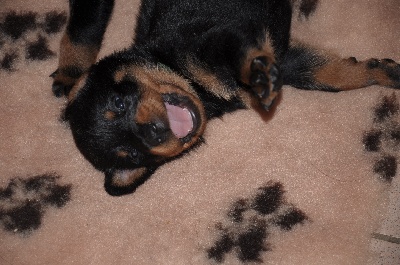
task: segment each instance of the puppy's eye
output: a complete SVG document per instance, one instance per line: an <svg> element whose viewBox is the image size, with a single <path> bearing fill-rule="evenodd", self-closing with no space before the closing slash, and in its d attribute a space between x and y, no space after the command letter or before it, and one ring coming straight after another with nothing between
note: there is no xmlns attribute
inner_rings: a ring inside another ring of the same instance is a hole
<svg viewBox="0 0 400 265"><path fill-rule="evenodd" d="M117 95L114 99L114 103L116 108L121 111L124 111L125 109L125 104L123 98L122 98L118 96Z"/></svg>

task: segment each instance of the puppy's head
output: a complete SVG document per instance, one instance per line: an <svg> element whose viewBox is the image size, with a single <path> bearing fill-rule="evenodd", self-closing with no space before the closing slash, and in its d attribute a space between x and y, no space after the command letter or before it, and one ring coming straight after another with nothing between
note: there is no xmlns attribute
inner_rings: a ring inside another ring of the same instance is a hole
<svg viewBox="0 0 400 265"><path fill-rule="evenodd" d="M112 55L102 60L92 67L88 73L76 84L69 94L69 102L64 115L69 122L77 146L81 152L94 167L104 172L106 176L105 186L108 193L115 195L120 195L131 192L151 175L155 169L166 161L177 156L194 145L205 130L206 119L203 105L188 81L166 67L153 62L150 57L140 51L130 51Z"/></svg>

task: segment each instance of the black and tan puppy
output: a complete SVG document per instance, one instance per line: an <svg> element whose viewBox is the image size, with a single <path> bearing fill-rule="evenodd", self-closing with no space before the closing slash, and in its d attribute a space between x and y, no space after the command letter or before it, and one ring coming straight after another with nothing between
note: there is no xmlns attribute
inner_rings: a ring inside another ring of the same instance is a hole
<svg viewBox="0 0 400 265"><path fill-rule="evenodd" d="M161 165L180 155L200 142L208 120L228 112L256 105L268 110L284 84L311 90L339 91L359 88L374 84L400 88L400 66L390 59L359 62L354 58L342 59L307 47L290 40L289 35L293 11L306 16L314 10L318 0L142 0L134 43L130 48L113 54L95 63L105 30L113 8L114 0L70 0L70 19L62 40L58 70L52 75L54 79L53 90L56 96L66 95L69 99L65 114L74 136L77 147L92 165L106 174L105 188L111 195L122 195L133 191L141 184Z"/></svg>

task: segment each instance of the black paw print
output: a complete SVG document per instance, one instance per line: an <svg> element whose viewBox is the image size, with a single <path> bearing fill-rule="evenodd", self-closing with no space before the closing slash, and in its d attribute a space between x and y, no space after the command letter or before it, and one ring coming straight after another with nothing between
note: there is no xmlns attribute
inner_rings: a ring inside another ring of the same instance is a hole
<svg viewBox="0 0 400 265"><path fill-rule="evenodd" d="M46 209L50 206L58 208L64 207L71 197L71 185L61 185L57 184L58 176L49 174L36 176L26 179L16 178L11 180L6 188L0 190L0 223L6 231L25 234L39 228Z"/></svg>
<svg viewBox="0 0 400 265"><path fill-rule="evenodd" d="M363 143L366 150L376 155L375 161L373 167L374 172L379 175L382 180L390 182L396 175L398 166L400 146L400 105L395 92L391 96L383 96L379 103L375 106L374 115L373 126L371 130L365 132L363 138Z"/></svg>
<svg viewBox="0 0 400 265"><path fill-rule="evenodd" d="M247 199L240 199L235 202L229 210L227 214L227 219L225 223L218 223L216 226L219 232L219 237L216 241L213 246L207 249L208 258L220 263L224 262L226 254L233 253L242 263L251 262L262 262L261 256L262 252L269 251L271 247L267 241L268 236L272 231L272 227L277 227L284 231L290 231L295 225L304 223L308 218L303 212L292 205L287 203L283 197L284 193L282 184L278 183L270 183L258 189L258 193L254 197Z"/></svg>
<svg viewBox="0 0 400 265"><path fill-rule="evenodd" d="M29 12L17 14L18 13L12 11L4 14L0 14L0 54L4 54L0 59L0 70L12 71L16 70L16 63L23 58L29 60L46 60L56 55L54 52L49 49L48 39L53 34L60 32L67 20L67 16L65 12L52 11L42 15L33 12Z"/></svg>

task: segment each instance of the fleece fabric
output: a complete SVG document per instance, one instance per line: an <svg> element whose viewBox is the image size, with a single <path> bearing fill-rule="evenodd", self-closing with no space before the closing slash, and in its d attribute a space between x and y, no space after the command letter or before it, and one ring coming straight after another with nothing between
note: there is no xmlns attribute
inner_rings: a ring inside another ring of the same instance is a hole
<svg viewBox="0 0 400 265"><path fill-rule="evenodd" d="M380 264L379 253L371 248L372 234L377 231L387 210L388 195L392 182L399 178L400 91L377 86L341 93L305 91L286 86L275 109L264 116L252 110L242 110L210 121L205 132L205 143L191 153L162 167L133 194L121 197L110 197L103 189L103 174L95 170L76 149L69 127L61 118L67 100L52 96L50 74L56 69L59 43L67 18L68 0L42 0L38 1L0 0L0 264L10 265L61 264L203 265L210 264L319 264ZM391 58L400 62L400 6L397 0L339 0L335 1L323 0L309 20L294 18L292 37L346 57L355 56L359 61L371 58ZM140 0L118 0L99 57L128 46L132 40Z"/></svg>

